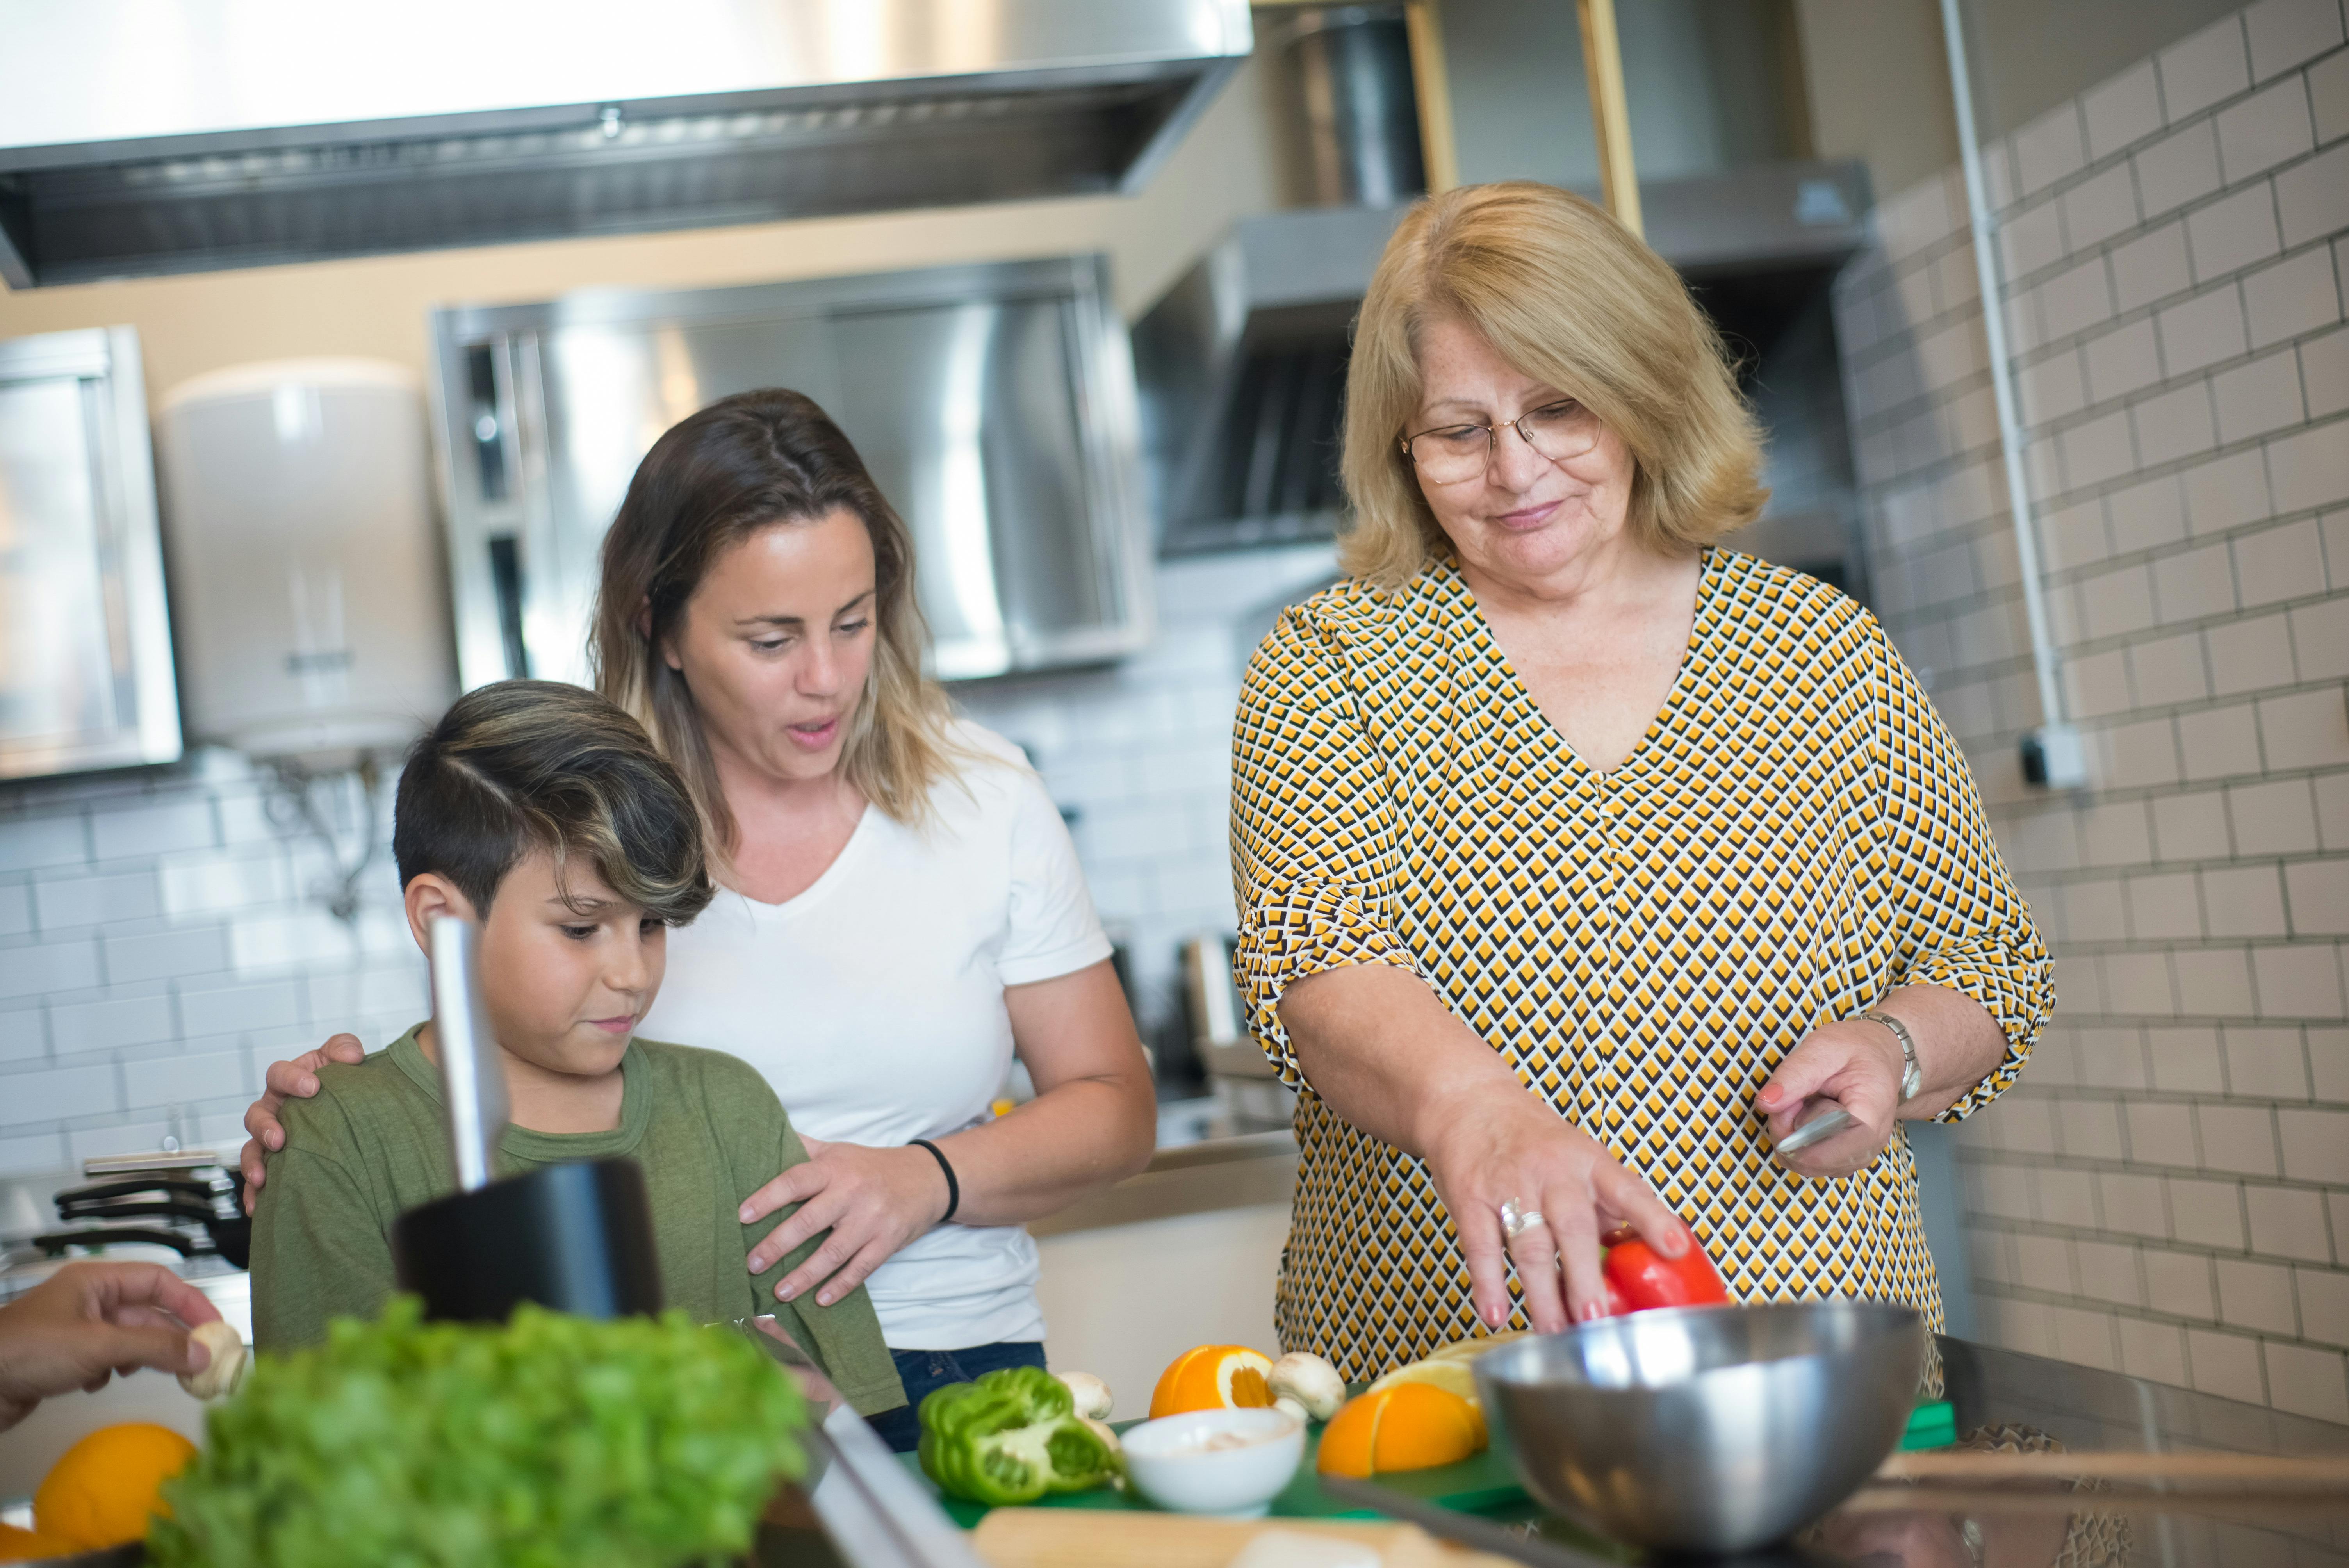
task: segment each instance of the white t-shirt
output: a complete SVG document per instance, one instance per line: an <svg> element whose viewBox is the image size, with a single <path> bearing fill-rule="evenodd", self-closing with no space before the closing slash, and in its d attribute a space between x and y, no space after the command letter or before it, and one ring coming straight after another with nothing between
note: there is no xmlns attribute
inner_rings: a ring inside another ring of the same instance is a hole
<svg viewBox="0 0 2349 1568"><path fill-rule="evenodd" d="M961 722L957 738L985 756L935 789L930 826L912 830L868 806L841 855L811 888L782 904L761 903L725 888L694 923L669 934L666 982L642 1028L647 1037L730 1052L767 1077L799 1131L823 1140L888 1147L942 1137L987 1119L1014 1053L1003 988L1071 974L1110 955L1067 830L1051 799L1016 748L977 725ZM892 1348L947 1350L1044 1337L1035 1244L1023 1227L943 1224L908 1243L866 1282L885 1338Z"/></svg>

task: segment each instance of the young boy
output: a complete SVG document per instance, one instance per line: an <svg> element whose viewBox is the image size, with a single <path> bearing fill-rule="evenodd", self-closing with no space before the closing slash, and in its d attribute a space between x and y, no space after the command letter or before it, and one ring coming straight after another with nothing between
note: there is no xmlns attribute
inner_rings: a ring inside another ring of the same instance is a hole
<svg viewBox="0 0 2349 1568"><path fill-rule="evenodd" d="M771 1088L753 1068L730 1056L634 1037L663 980L666 928L690 921L711 899L698 817L680 779L628 716L585 689L544 681L505 681L468 693L411 751L397 791L394 845L410 931L426 950L430 919L450 913L478 922L480 985L508 1081L512 1121L501 1144L501 1175L564 1161L628 1156L642 1168L649 1191L666 1303L709 1323L773 1312L850 1403L866 1416L904 1404L903 1389L862 1286L829 1307L773 1299L772 1284L812 1252L821 1235L759 1275L747 1271L745 1255L772 1222L744 1228L736 1218L741 1198L807 1157ZM400 1212L455 1190L431 1023L425 1022L358 1066L325 1066L320 1096L285 1107L286 1145L273 1156L254 1219L252 1261L254 1338L262 1349L286 1350L320 1341L330 1316L376 1315L395 1287L389 1231Z"/></svg>

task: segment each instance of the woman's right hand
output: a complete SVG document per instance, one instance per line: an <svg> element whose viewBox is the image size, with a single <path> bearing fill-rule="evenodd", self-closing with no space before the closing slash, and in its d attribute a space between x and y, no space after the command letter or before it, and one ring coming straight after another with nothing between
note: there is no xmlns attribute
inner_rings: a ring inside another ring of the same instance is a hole
<svg viewBox="0 0 2349 1568"><path fill-rule="evenodd" d="M1511 1309L1506 1272L1514 1260L1533 1331L1545 1334L1607 1314L1600 1238L1619 1226L1630 1226L1666 1258L1682 1256L1695 1242L1688 1228L1641 1178L1627 1169L1591 1136L1509 1079L1453 1109L1424 1146L1423 1159L1455 1226L1479 1320L1495 1330L1506 1324ZM1500 1210L1506 1200L1543 1216L1513 1239L1505 1235Z"/></svg>
<svg viewBox="0 0 2349 1568"><path fill-rule="evenodd" d="M1680 1257L1694 1242L1686 1226L1640 1177L1519 1080L1503 1057L1446 1007L1417 974L1392 965L1356 965L1292 980L1278 1006L1302 1071L1330 1109L1372 1137L1423 1158L1454 1223L1479 1320L1496 1331L1509 1317L1508 1264L1516 1264L1527 1316L1536 1332L1554 1332L1606 1312L1600 1237L1628 1223L1665 1257ZM1509 1200L1545 1217L1512 1241L1503 1233L1500 1205Z"/></svg>
<svg viewBox="0 0 2349 1568"><path fill-rule="evenodd" d="M321 1088L316 1072L328 1062L356 1065L364 1059L364 1048L357 1037L346 1033L330 1037L321 1047L291 1060L274 1062L265 1070L265 1094L248 1108L243 1121L250 1137L241 1151L240 1163L244 1181L243 1202L248 1216L254 1212L260 1188L265 1183L265 1155L283 1148L285 1135L277 1115L288 1098L314 1098Z"/></svg>

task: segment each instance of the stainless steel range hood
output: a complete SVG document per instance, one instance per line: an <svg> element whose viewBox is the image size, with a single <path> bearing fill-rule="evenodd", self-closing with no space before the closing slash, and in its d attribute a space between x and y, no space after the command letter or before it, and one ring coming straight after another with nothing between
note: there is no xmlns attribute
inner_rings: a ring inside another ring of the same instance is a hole
<svg viewBox="0 0 2349 1568"><path fill-rule="evenodd" d="M1331 207L1270 213L1245 220L1135 324L1133 347L1142 401L1145 467L1162 553L1171 554L1326 536L1336 528L1342 501L1336 477L1338 432L1351 320L1402 208ZM1722 319L1715 294L1764 278L1825 278L1864 244L1868 191L1863 164L1801 161L1751 166L1724 174L1642 183L1648 242L1696 285L1701 300ZM1758 309L1765 316L1782 314L1784 302L1764 294ZM1742 338L1740 320L1723 320L1723 329Z"/></svg>
<svg viewBox="0 0 2349 1568"><path fill-rule="evenodd" d="M580 234L636 232L1134 188L1252 47L1247 0L409 0L398 5L345 6L305 0L14 0L0 21L0 276L12 287Z"/></svg>

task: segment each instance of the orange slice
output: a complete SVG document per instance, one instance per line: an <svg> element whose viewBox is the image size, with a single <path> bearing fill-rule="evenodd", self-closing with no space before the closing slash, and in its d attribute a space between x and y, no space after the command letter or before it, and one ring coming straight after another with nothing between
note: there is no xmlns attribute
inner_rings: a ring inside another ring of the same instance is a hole
<svg viewBox="0 0 2349 1568"><path fill-rule="evenodd" d="M1268 1357L1242 1346L1202 1346L1185 1353L1168 1367L1155 1386L1149 1411L1151 1418L1199 1410L1229 1408L1269 1408L1275 1401L1268 1382L1272 1364Z"/></svg>
<svg viewBox="0 0 2349 1568"><path fill-rule="evenodd" d="M1319 1471L1362 1479L1380 1472L1423 1469L1459 1462L1482 1450L1489 1441L1485 1422L1477 1408L1453 1392L1426 1382L1406 1381L1359 1396L1341 1408L1323 1431L1316 1462Z"/></svg>

